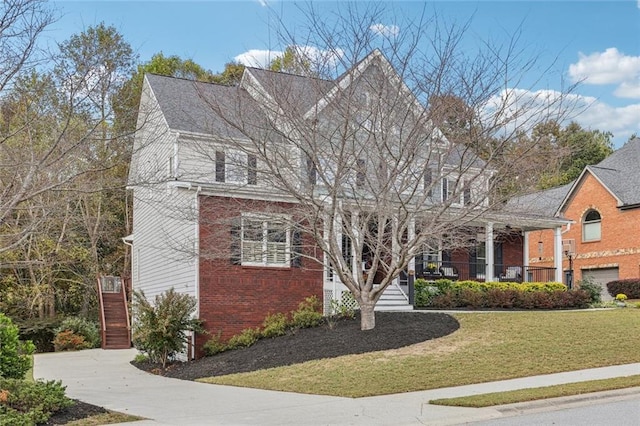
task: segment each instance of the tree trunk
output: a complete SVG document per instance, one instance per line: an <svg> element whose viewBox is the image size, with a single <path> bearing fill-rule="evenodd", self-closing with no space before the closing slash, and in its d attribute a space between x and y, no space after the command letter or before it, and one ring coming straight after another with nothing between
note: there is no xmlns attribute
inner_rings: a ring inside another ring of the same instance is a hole
<svg viewBox="0 0 640 426"><path fill-rule="evenodd" d="M375 328L375 311L374 313L375 304L371 302L365 303L360 303L361 323L361 330L370 330Z"/></svg>

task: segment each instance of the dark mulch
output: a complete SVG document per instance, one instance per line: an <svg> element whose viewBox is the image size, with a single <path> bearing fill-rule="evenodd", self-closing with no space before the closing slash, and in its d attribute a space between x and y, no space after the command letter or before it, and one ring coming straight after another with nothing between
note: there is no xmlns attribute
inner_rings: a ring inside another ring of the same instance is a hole
<svg viewBox="0 0 640 426"><path fill-rule="evenodd" d="M376 312L376 325L373 330L361 331L359 318L339 321L336 327L332 329L326 325L312 328L300 329L281 337L260 340L251 347L226 352L187 363L174 363L163 372L153 363L131 363L139 368L172 377L186 380L251 371L300 363L312 360L398 348L451 334L460 327L456 319L444 313L422 312L407 313L395 312Z"/></svg>
<svg viewBox="0 0 640 426"><path fill-rule="evenodd" d="M64 425L72 421L78 420L107 412L107 410L101 407L86 403L75 399L75 404L72 406L57 412L50 418L48 422L44 424L45 426L56 425Z"/></svg>

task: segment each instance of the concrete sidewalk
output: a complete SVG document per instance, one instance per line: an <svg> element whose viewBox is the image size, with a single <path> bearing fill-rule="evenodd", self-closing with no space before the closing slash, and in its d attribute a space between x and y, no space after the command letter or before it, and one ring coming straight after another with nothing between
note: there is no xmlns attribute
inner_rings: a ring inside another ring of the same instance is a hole
<svg viewBox="0 0 640 426"><path fill-rule="evenodd" d="M503 413L495 408L475 409L437 406L427 404L432 399L470 395L640 374L640 363L584 370L464 386L356 399L328 396L310 395L203 384L156 376L139 370L129 364L136 354L135 349L109 350L94 349L74 352L39 354L35 356L34 377L61 380L67 387L68 396L112 410L144 417L149 420L134 423L138 425L412 425L448 425L503 417Z"/></svg>

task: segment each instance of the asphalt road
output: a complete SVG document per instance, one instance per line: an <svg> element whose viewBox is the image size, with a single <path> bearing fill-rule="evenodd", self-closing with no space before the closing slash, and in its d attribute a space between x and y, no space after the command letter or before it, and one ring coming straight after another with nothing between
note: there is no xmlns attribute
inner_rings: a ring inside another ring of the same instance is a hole
<svg viewBox="0 0 640 426"><path fill-rule="evenodd" d="M594 426L640 426L640 395L629 395L631 396L599 401L585 401L571 408L560 408L548 407L542 411L531 412L503 418L486 421L469 423L469 425L478 426L490 425L495 426L544 426L548 425L559 426L579 426L583 425Z"/></svg>

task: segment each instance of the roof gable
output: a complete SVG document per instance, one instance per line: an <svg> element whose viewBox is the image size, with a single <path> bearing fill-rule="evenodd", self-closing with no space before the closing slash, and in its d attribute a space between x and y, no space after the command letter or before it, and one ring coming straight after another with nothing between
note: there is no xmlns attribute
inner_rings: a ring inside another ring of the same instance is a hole
<svg viewBox="0 0 640 426"><path fill-rule="evenodd" d="M593 176L615 199L619 208L628 208L636 206L640 206L640 138L634 138L626 143L623 147L617 150L608 157L596 165L587 166L573 184L571 188L558 207L557 213L565 211L575 192L578 191L587 173Z"/></svg>

